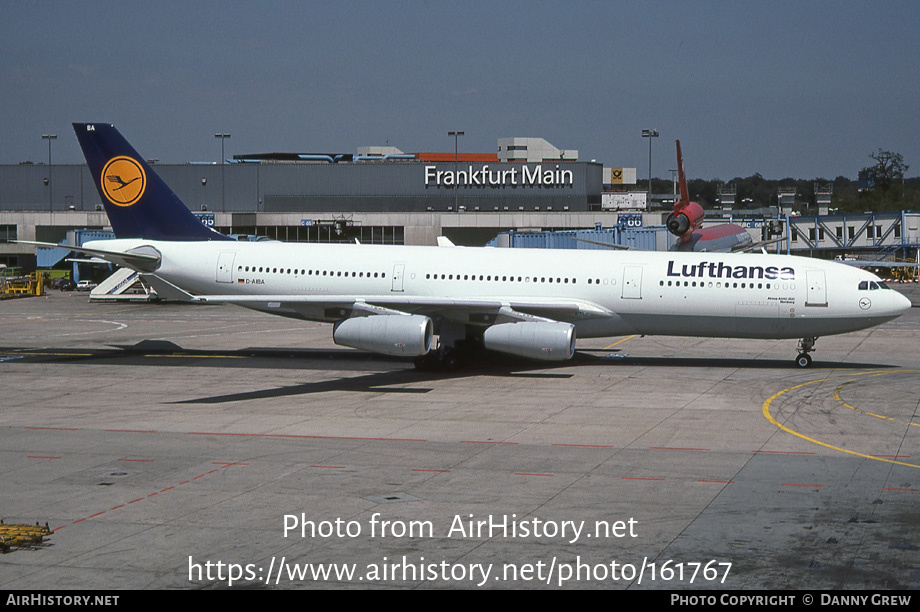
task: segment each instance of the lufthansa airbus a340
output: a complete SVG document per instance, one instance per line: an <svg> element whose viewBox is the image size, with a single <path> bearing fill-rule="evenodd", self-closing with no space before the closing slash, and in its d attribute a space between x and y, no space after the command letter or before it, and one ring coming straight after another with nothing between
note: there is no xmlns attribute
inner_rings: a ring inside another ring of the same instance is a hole
<svg viewBox="0 0 920 612"><path fill-rule="evenodd" d="M868 272L830 261L784 255L676 252L510 249L445 246L430 247L235 241L204 226L111 124L85 123L73 125L117 239L89 242L77 250L144 273L161 292L203 303L230 303L272 314L332 323L335 343L381 354L414 357L419 368L452 367L477 348L541 360L560 361L572 358L577 339L635 334L765 339L800 339L796 364L808 367L817 337L854 331L885 323L907 312L911 302Z"/></svg>

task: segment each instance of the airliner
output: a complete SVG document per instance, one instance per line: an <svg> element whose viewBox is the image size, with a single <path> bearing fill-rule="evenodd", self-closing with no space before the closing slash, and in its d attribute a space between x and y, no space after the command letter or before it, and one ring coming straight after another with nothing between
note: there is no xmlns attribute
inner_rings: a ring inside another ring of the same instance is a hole
<svg viewBox="0 0 920 612"><path fill-rule="evenodd" d="M676 147L680 195L680 199L676 201L673 210L666 219L666 226L669 232L678 238L670 250L704 252L747 252L781 240L776 239L754 243L749 233L739 225L731 223L725 223L702 229L704 218L704 210L698 203L690 201L683 166L680 141L676 140Z"/></svg>
<svg viewBox="0 0 920 612"><path fill-rule="evenodd" d="M881 324L908 312L910 301L869 272L830 261L785 255L677 252L515 249L460 247L442 239L437 246L238 242L203 225L111 124L76 123L75 130L115 234L115 240L93 241L72 249L144 273L161 295L203 303L229 303L275 315L332 323L335 344L381 354L414 358L418 369L451 369L483 349L537 360L564 361L573 357L577 339L638 334L757 339L799 339L796 365L810 366L817 337L856 331Z"/></svg>

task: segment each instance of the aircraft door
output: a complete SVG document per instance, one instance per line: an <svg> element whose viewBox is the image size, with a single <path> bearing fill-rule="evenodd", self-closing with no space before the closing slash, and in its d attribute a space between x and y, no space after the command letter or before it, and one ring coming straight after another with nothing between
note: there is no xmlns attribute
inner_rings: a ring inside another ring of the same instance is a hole
<svg viewBox="0 0 920 612"><path fill-rule="evenodd" d="M233 264L235 256L235 252L220 252L218 258L216 276L216 281L223 283L232 283L232 276Z"/></svg>
<svg viewBox="0 0 920 612"><path fill-rule="evenodd" d="M401 263L398 263L394 265L391 290L393 292L404 292L404 276L405 264Z"/></svg>
<svg viewBox="0 0 920 612"><path fill-rule="evenodd" d="M641 294L642 266L624 266L623 281L622 298L627 299L641 299Z"/></svg>
<svg viewBox="0 0 920 612"><path fill-rule="evenodd" d="M825 272L821 270L807 270L806 275L807 293L805 307L828 307L825 277Z"/></svg>

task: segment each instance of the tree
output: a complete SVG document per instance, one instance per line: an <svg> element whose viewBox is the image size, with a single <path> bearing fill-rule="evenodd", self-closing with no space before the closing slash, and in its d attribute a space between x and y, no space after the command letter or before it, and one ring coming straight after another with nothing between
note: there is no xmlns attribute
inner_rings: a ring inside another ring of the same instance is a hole
<svg viewBox="0 0 920 612"><path fill-rule="evenodd" d="M869 167L863 169L861 175L864 173L870 184L882 191L887 191L894 185L903 180L905 172L908 170L909 166L904 164L902 155L894 152L883 150L879 148L878 152L869 155L876 163Z"/></svg>

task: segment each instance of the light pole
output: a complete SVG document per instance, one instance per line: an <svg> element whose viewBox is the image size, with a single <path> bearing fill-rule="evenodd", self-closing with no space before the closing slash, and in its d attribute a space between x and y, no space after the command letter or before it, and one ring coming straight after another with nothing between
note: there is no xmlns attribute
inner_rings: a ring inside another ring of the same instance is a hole
<svg viewBox="0 0 920 612"><path fill-rule="evenodd" d="M464 135L464 131L449 131L447 135L455 137L455 169L454 178L455 200L455 211L459 213L458 198L459 194L458 169L458 137Z"/></svg>
<svg viewBox="0 0 920 612"><path fill-rule="evenodd" d="M642 137L649 138L649 164L648 185L648 189L647 204L650 208L651 204L651 152L652 138L660 136L658 130L654 130L642 129Z"/></svg>
<svg viewBox="0 0 920 612"><path fill-rule="evenodd" d="M214 138L219 138L221 141L221 157L220 161L221 165L221 212L225 212L225 199L224 176L224 167L225 163L224 159L224 140L232 135L228 133L216 133Z"/></svg>
<svg viewBox="0 0 920 612"><path fill-rule="evenodd" d="M51 141L57 138L57 134L43 134L40 138L48 140L48 178L49 200L49 212L53 212L52 199L52 166Z"/></svg>

